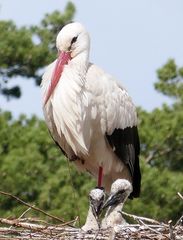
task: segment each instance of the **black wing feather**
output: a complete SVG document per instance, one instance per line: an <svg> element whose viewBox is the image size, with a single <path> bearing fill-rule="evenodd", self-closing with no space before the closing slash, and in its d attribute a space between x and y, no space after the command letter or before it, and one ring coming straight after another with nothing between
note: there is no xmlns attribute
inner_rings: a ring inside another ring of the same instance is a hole
<svg viewBox="0 0 183 240"><path fill-rule="evenodd" d="M130 198L137 197L139 197L140 193L141 177L139 162L140 147L140 143L138 134L138 130L136 126L132 127L128 127L124 129L115 129L111 135L106 134L107 139L114 152L118 157L124 163L128 166L130 173L132 177L133 192L131 193Z"/></svg>

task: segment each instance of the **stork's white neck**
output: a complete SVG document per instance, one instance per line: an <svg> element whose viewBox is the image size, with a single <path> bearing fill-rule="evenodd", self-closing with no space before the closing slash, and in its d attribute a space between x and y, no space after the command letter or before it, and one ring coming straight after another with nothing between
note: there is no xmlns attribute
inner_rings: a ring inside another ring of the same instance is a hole
<svg viewBox="0 0 183 240"><path fill-rule="evenodd" d="M85 224L82 228L82 230L87 231L92 229L93 230L98 230L99 228L99 226L95 217L92 212L92 209L90 205L89 209Z"/></svg>
<svg viewBox="0 0 183 240"><path fill-rule="evenodd" d="M123 218L121 213L119 212L121 211L123 207L123 203L118 204L116 207L109 207L109 209L108 209L102 222L102 228L114 227L116 225L122 224L126 224L126 222L124 218Z"/></svg>
<svg viewBox="0 0 183 240"><path fill-rule="evenodd" d="M82 53L80 53L71 60L69 65L78 73L79 73L79 75L83 74L87 74L86 73L88 67L89 57L89 52L87 50L83 51Z"/></svg>
<svg viewBox="0 0 183 240"><path fill-rule="evenodd" d="M112 215L117 212L121 211L121 210L123 207L123 203L118 204L117 206L113 207L109 207L105 215L106 217Z"/></svg>

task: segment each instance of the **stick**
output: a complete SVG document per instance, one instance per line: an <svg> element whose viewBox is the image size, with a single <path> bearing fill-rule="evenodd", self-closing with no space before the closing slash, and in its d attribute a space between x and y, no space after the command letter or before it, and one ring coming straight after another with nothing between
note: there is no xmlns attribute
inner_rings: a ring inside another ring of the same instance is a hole
<svg viewBox="0 0 183 240"><path fill-rule="evenodd" d="M175 225L173 226L175 227L180 224L183 219L183 214L177 221ZM177 194L183 201L183 196L179 193L181 192L177 192Z"/></svg>
<svg viewBox="0 0 183 240"><path fill-rule="evenodd" d="M24 211L19 217L18 219L20 219L30 210L32 209L30 207ZM10 226L10 230L12 227L13 226Z"/></svg>
<svg viewBox="0 0 183 240"><path fill-rule="evenodd" d="M135 215L129 214L122 211L121 212L122 214L129 217L133 218L135 221L140 220L152 223L157 224L161 224L156 220L144 217L140 217Z"/></svg>
<svg viewBox="0 0 183 240"><path fill-rule="evenodd" d="M32 206L19 198L11 194L6 192L0 191L0 194L11 197L12 198L23 204L28 207L42 213L47 216L48 216L53 219L61 222L65 224L65 221L62 219L52 215L46 212L41 209L37 208L39 207ZM73 227L72 224L71 226Z"/></svg>
<svg viewBox="0 0 183 240"><path fill-rule="evenodd" d="M35 205L32 206L27 209L20 215L18 219L24 218L23 217L26 213L32 209L32 207L35 207Z"/></svg>
<svg viewBox="0 0 183 240"><path fill-rule="evenodd" d="M68 229L61 227L50 226L38 224L29 223L25 222L20 222L22 221L17 219L13 220L5 219L4 218L0 218L0 223L7 224L13 226L25 228L30 230L39 231L49 231L50 234L50 231L55 230L59 231L63 231L70 230L68 231L72 232L77 230L73 228ZM66 224L62 224L63 227Z"/></svg>
<svg viewBox="0 0 183 240"><path fill-rule="evenodd" d="M175 236L173 232L172 220L171 220L167 223L169 223L169 228L170 238L171 240L175 240Z"/></svg>
<svg viewBox="0 0 183 240"><path fill-rule="evenodd" d="M24 228L32 230L42 230L46 229L46 227L42 225L31 224L29 223L20 222L17 220L11 220L0 218L0 222L6 224L13 226L21 227Z"/></svg>
<svg viewBox="0 0 183 240"><path fill-rule="evenodd" d="M178 196L183 200L183 197L180 192L177 192Z"/></svg>
<svg viewBox="0 0 183 240"><path fill-rule="evenodd" d="M168 240L169 238L164 234L163 234L160 232L152 228L148 225L143 222L143 221L139 219L139 222L146 227L152 231L159 235L159 234L167 238Z"/></svg>
<svg viewBox="0 0 183 240"><path fill-rule="evenodd" d="M72 225L75 227L76 224L79 219L79 215L78 217L77 215Z"/></svg>
<svg viewBox="0 0 183 240"><path fill-rule="evenodd" d="M40 223L44 224L48 226L48 225L53 226L47 222L43 220L41 220L34 218L20 218L22 219L18 218L18 221L21 222L25 222L36 223Z"/></svg>
<svg viewBox="0 0 183 240"><path fill-rule="evenodd" d="M73 227L74 229L74 225L70 225L73 223L75 224L75 223L78 219L79 218L72 220L71 220L67 222L65 222L61 224L59 224L59 227L62 227L67 225Z"/></svg>

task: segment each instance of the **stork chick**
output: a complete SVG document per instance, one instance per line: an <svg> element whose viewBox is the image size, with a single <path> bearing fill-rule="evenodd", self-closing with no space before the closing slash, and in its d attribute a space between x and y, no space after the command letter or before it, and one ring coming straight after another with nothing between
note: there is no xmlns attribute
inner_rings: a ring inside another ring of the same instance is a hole
<svg viewBox="0 0 183 240"><path fill-rule="evenodd" d="M103 218L101 228L106 228L113 227L116 225L123 225L127 224L125 220L122 216L121 211L123 207L124 203L132 191L132 185L128 180L124 179L117 179L112 185L110 194L108 198L104 204L102 208L103 209L108 208L105 215L104 220Z"/></svg>
<svg viewBox="0 0 183 240"><path fill-rule="evenodd" d="M85 225L82 228L82 230L86 231L93 230L98 230L100 227L99 217L101 210L105 197L104 189L102 188L95 188L90 191L89 198L89 207L88 214L87 216Z"/></svg>

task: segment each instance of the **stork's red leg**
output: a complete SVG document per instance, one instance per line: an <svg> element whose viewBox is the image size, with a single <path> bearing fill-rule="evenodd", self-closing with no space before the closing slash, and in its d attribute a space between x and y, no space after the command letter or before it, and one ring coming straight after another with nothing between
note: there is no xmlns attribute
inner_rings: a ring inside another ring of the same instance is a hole
<svg viewBox="0 0 183 240"><path fill-rule="evenodd" d="M101 166L99 166L98 179L98 187L102 187L102 183L103 173L103 167Z"/></svg>

